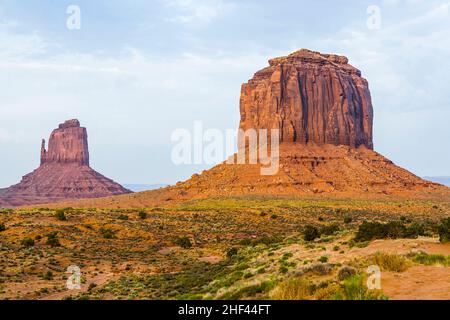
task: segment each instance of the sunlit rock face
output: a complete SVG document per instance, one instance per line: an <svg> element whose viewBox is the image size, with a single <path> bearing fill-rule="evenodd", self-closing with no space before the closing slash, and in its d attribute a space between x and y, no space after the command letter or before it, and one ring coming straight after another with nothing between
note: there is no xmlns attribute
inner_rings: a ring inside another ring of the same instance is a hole
<svg viewBox="0 0 450 320"><path fill-rule="evenodd" d="M257 72L251 80L242 85L240 101L240 129L280 129L281 142L287 142L344 145L355 147L363 145L373 150L372 128L373 120L373 111L370 93L367 80L362 78L359 70L348 64L348 59L342 56L325 54L303 49L286 56L269 60L269 66Z"/></svg>

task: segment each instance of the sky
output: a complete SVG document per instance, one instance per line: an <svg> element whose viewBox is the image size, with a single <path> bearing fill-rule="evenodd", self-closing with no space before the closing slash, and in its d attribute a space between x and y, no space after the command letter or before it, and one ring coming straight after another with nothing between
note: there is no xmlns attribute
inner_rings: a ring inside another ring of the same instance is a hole
<svg viewBox="0 0 450 320"><path fill-rule="evenodd" d="M269 58L286 55L301 48L345 55L369 82L374 106L374 137L375 149L399 165L421 176L450 176L449 120L450 116L450 2L430 0L312 1L289 0L273 1L251 0L70 0L0 0L0 188L19 182L21 177L39 166L40 141L64 120L76 118L88 129L92 168L121 183L168 184L183 180L212 165L175 165L171 160L171 133L180 128L192 130L195 121L202 121L204 127L223 130L237 128L239 120L239 97L241 84L251 78L256 71L266 66ZM80 29L68 28L67 21L74 16L66 9L75 4L80 10Z"/></svg>

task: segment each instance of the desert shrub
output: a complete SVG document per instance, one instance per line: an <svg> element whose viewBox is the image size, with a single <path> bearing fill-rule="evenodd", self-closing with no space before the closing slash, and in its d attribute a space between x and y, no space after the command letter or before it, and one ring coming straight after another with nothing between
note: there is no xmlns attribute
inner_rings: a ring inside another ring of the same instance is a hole
<svg viewBox="0 0 450 320"><path fill-rule="evenodd" d="M238 249L233 247L234 248L230 248L228 249L226 254L229 259L230 259L234 256L237 255L238 251Z"/></svg>
<svg viewBox="0 0 450 320"><path fill-rule="evenodd" d="M317 260L320 262L324 263L328 262L328 257L326 256L322 256Z"/></svg>
<svg viewBox="0 0 450 320"><path fill-rule="evenodd" d="M146 212L142 210L143 211L139 211L138 213L138 217L143 220L147 218L147 214Z"/></svg>
<svg viewBox="0 0 450 320"><path fill-rule="evenodd" d="M100 230L101 235L102 233L103 238L108 239L114 239L115 237L115 235L114 231L108 228L103 228L103 226Z"/></svg>
<svg viewBox="0 0 450 320"><path fill-rule="evenodd" d="M47 233L47 237L46 244L52 246L52 247L56 247L60 246L60 244L59 240L57 236L57 232L52 232L48 234Z"/></svg>
<svg viewBox="0 0 450 320"><path fill-rule="evenodd" d="M422 252L412 256L412 260L417 263L427 265L439 265L450 266L450 256L446 257L442 255L436 254L429 254Z"/></svg>
<svg viewBox="0 0 450 320"><path fill-rule="evenodd" d="M279 271L280 273L285 274L289 271L288 267L284 265L282 265L281 267L280 265Z"/></svg>
<svg viewBox="0 0 450 320"><path fill-rule="evenodd" d="M320 233L318 229L315 227L311 225L306 225L303 231L304 240L307 241L314 241L315 239L320 237Z"/></svg>
<svg viewBox="0 0 450 320"><path fill-rule="evenodd" d="M248 246L252 244L252 243L251 239L245 238L247 239L243 239L239 241L239 245L246 246Z"/></svg>
<svg viewBox="0 0 450 320"><path fill-rule="evenodd" d="M67 219L66 215L65 214L65 210L63 209L58 209L57 211L56 209L55 218L56 216L57 220L62 221L66 221Z"/></svg>
<svg viewBox="0 0 450 320"><path fill-rule="evenodd" d="M318 263L314 263L304 268L305 273L312 273L317 275L321 275L321 276L330 274L332 272L333 268L334 267L330 264L326 263L316 262Z"/></svg>
<svg viewBox="0 0 450 320"><path fill-rule="evenodd" d="M334 223L327 226L322 227L320 231L320 234L327 235L332 235L339 231L340 229L338 225Z"/></svg>
<svg viewBox="0 0 450 320"><path fill-rule="evenodd" d="M276 300L306 300L311 298L314 293L316 288L314 284L310 281L306 279L302 278L292 278L284 281L279 284L273 291L272 298Z"/></svg>
<svg viewBox="0 0 450 320"><path fill-rule="evenodd" d="M35 245L35 241L33 239L29 238L24 238L26 239L21 240L21 245L25 247L33 247Z"/></svg>
<svg viewBox="0 0 450 320"><path fill-rule="evenodd" d="M450 216L449 218L443 219L438 227L438 231L439 237L441 243L445 243L450 242Z"/></svg>
<svg viewBox="0 0 450 320"><path fill-rule="evenodd" d="M415 223L414 223L409 226L406 227L404 235L405 238L417 238L420 236L424 236L425 234L425 228L423 224Z"/></svg>
<svg viewBox="0 0 450 320"><path fill-rule="evenodd" d="M387 223L371 222L364 221L359 227L356 235L354 240L358 242L369 241L376 239L383 239L390 238L388 239L407 238L416 238L420 235L425 235L425 229L422 225L415 223L410 226L407 226L403 223L399 221L392 221Z"/></svg>
<svg viewBox="0 0 450 320"><path fill-rule="evenodd" d="M53 280L53 275L52 271L48 271L42 275L42 279L45 280Z"/></svg>
<svg viewBox="0 0 450 320"><path fill-rule="evenodd" d="M283 239L281 237L277 236L264 236L252 242L253 245L263 244L268 246L274 244L280 243Z"/></svg>
<svg viewBox="0 0 450 320"><path fill-rule="evenodd" d="M380 291L374 290L369 290L365 282L365 276L357 274L344 280L343 286L340 291L335 294L333 298L337 300L376 300L387 299Z"/></svg>
<svg viewBox="0 0 450 320"><path fill-rule="evenodd" d="M130 218L126 215L122 214L118 216L118 219L121 220L127 220Z"/></svg>
<svg viewBox="0 0 450 320"><path fill-rule="evenodd" d="M369 258L369 264L377 265L384 271L403 272L408 268L409 264L408 260L404 257L396 254L392 254L378 252Z"/></svg>
<svg viewBox="0 0 450 320"><path fill-rule="evenodd" d="M325 286L322 287L322 286L317 289L314 293L314 299L319 300L331 300L336 293L339 292L340 288L339 284L334 283L330 283Z"/></svg>
<svg viewBox="0 0 450 320"><path fill-rule="evenodd" d="M352 222L353 221L352 217L348 216L345 216L343 220L345 224L348 224Z"/></svg>
<svg viewBox="0 0 450 320"><path fill-rule="evenodd" d="M92 282L92 283L89 284L88 291L92 291L93 289L97 287L97 284Z"/></svg>
<svg viewBox="0 0 450 320"><path fill-rule="evenodd" d="M271 281L265 281L261 283L245 287L244 287L234 292L231 292L223 295L218 299L235 300L242 299L248 297L253 297L256 295L268 292L273 289L274 285L275 284Z"/></svg>
<svg viewBox="0 0 450 320"><path fill-rule="evenodd" d="M0 232L7 230L6 229L6 227L4 223L0 223Z"/></svg>
<svg viewBox="0 0 450 320"><path fill-rule="evenodd" d="M353 276L357 273L356 269L350 266L344 266L339 269L338 274L337 276L340 281L342 281Z"/></svg>
<svg viewBox="0 0 450 320"><path fill-rule="evenodd" d="M182 236L180 237L179 237L174 240L174 244L175 244L185 249L188 249L192 247L192 244L190 240L187 236Z"/></svg>

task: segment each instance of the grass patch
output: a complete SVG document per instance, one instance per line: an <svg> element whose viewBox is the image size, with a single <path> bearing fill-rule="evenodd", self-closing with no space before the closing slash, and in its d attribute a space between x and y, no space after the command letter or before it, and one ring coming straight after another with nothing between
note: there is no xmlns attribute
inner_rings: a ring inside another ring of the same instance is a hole
<svg viewBox="0 0 450 320"><path fill-rule="evenodd" d="M411 258L414 262L425 265L437 265L450 266L450 256L445 257L444 255L435 254L420 253L413 255Z"/></svg>
<svg viewBox="0 0 450 320"><path fill-rule="evenodd" d="M378 252L371 256L368 260L369 264L378 265L381 269L383 271L404 272L410 265L409 260L401 255Z"/></svg>

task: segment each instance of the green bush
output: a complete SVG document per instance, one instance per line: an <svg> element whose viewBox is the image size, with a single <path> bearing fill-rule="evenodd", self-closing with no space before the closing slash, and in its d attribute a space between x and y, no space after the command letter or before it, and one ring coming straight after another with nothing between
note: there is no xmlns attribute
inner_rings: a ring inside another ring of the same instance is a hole
<svg viewBox="0 0 450 320"><path fill-rule="evenodd" d="M353 221L352 217L348 216L345 216L344 219L344 223L347 224L351 223Z"/></svg>
<svg viewBox="0 0 450 320"><path fill-rule="evenodd" d="M278 236L265 236L261 238L254 241L253 240L253 245L263 244L268 246L273 244L280 243L282 240L282 238Z"/></svg>
<svg viewBox="0 0 450 320"><path fill-rule="evenodd" d="M5 224L1 223L0 226L0 232L7 230L6 229L6 228Z"/></svg>
<svg viewBox="0 0 450 320"><path fill-rule="evenodd" d="M53 273L51 271L47 271L46 273L42 275L42 279L47 280L53 280Z"/></svg>
<svg viewBox="0 0 450 320"><path fill-rule="evenodd" d="M35 245L35 241L33 239L29 238L26 238L21 241L21 245L25 247L33 247Z"/></svg>
<svg viewBox="0 0 450 320"><path fill-rule="evenodd" d="M238 249L233 247L234 248L230 248L228 249L226 254L229 259L230 259L234 256L237 255L238 251Z"/></svg>
<svg viewBox="0 0 450 320"><path fill-rule="evenodd" d="M115 234L113 230L106 228L101 228L100 231L101 235L102 233L103 238L107 239L111 239L115 238Z"/></svg>
<svg viewBox="0 0 450 320"><path fill-rule="evenodd" d="M248 246L252 244L252 243L251 239L245 238L247 239L243 239L239 241L239 245L246 246Z"/></svg>
<svg viewBox="0 0 450 320"><path fill-rule="evenodd" d="M121 220L127 220L130 218L126 215L122 214L120 215L119 215L118 219Z"/></svg>
<svg viewBox="0 0 450 320"><path fill-rule="evenodd" d="M407 227L406 226L404 237L407 238L418 238L418 236L424 236L425 234L425 228L423 224L415 223L413 223L413 224Z"/></svg>
<svg viewBox="0 0 450 320"><path fill-rule="evenodd" d="M142 210L138 212L138 214L139 218L143 220L147 218L147 213L144 211Z"/></svg>
<svg viewBox="0 0 450 320"><path fill-rule="evenodd" d="M320 231L320 234L327 235L332 235L334 234L340 230L339 226L335 223L327 226L322 227Z"/></svg>
<svg viewBox="0 0 450 320"><path fill-rule="evenodd" d="M60 246L60 243L58 238L57 237L57 232L54 232L47 234L47 237L46 244L52 246L52 247L56 247Z"/></svg>
<svg viewBox="0 0 450 320"><path fill-rule="evenodd" d="M188 249L192 247L192 244L189 238L185 236L181 237L179 237L174 240L174 244L175 244L185 249Z"/></svg>
<svg viewBox="0 0 450 320"><path fill-rule="evenodd" d="M57 211L56 209L56 213L55 215L57 219L57 220L62 221L66 221L67 219L66 215L65 214L65 210L63 209L58 209Z"/></svg>
<svg viewBox="0 0 450 320"><path fill-rule="evenodd" d="M315 227L311 225L307 225L303 231L304 240L307 241L314 241L315 239L320 237L320 233L318 229Z"/></svg>
<svg viewBox="0 0 450 320"><path fill-rule="evenodd" d="M423 252L417 254L412 257L412 260L417 263L427 265L437 265L450 266L450 256L446 257L442 255L436 254L428 254Z"/></svg>
<svg viewBox="0 0 450 320"><path fill-rule="evenodd" d="M379 300L386 299L386 297L376 290L369 290L366 285L364 276L358 274L348 278L344 281L342 289L334 295L334 299L341 300Z"/></svg>
<svg viewBox="0 0 450 320"><path fill-rule="evenodd" d="M342 281L355 275L357 274L356 269L350 266L344 266L339 269L338 274L337 276L340 281Z"/></svg>
<svg viewBox="0 0 450 320"><path fill-rule="evenodd" d="M420 235L425 235L425 229L423 225L417 223L413 223L412 225L408 226L403 223L399 221L392 221L387 223L371 222L364 221L359 227L356 235L354 240L358 242L370 241L376 239L386 239L409 238L416 238Z"/></svg>
<svg viewBox="0 0 450 320"><path fill-rule="evenodd" d="M445 243L450 242L450 216L449 218L443 219L438 227L438 232L440 240L441 243Z"/></svg>

